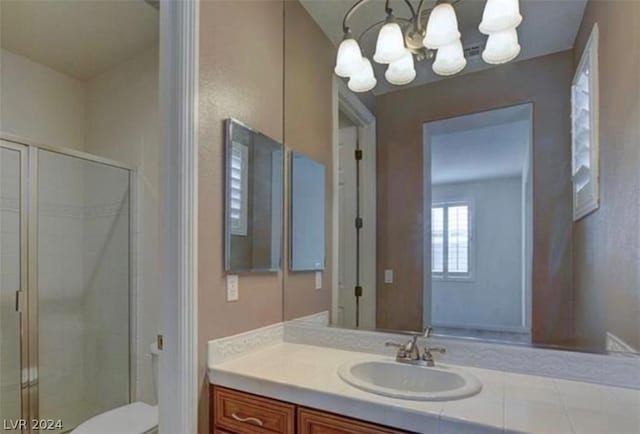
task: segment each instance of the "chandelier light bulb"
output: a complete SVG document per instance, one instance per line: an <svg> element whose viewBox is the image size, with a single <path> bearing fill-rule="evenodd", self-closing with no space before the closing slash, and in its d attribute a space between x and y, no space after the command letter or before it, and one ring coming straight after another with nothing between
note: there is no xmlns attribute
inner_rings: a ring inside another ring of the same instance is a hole
<svg viewBox="0 0 640 434"><path fill-rule="evenodd" d="M463 70L467 64L467 60L465 59L462 44L459 39L451 44L442 47L437 50L435 60L432 66L433 72L441 76L447 76L456 74Z"/></svg>
<svg viewBox="0 0 640 434"><path fill-rule="evenodd" d="M359 93L368 91L372 89L376 86L377 82L373 72L373 68L369 59L363 57L361 61L361 66L357 72L351 76L348 82L348 88L354 92Z"/></svg>
<svg viewBox="0 0 640 434"><path fill-rule="evenodd" d="M378 34L375 53L373 59L376 62L382 64L389 64L397 60L402 57L405 51L404 38L401 28L397 22L390 20L385 24L383 25Z"/></svg>
<svg viewBox="0 0 640 434"><path fill-rule="evenodd" d="M388 82L394 85L398 85L398 86L407 84L411 82L415 79L416 75L413 56L409 50L406 50L404 55L399 59L389 65L385 73L385 77Z"/></svg>
<svg viewBox="0 0 640 434"><path fill-rule="evenodd" d="M353 38L347 36L341 43L338 50L335 69L334 70L337 75L344 78L350 77L357 72L362 66L362 56L360 47L357 41Z"/></svg>
<svg viewBox="0 0 640 434"><path fill-rule="evenodd" d="M518 42L518 37L516 29L512 29L504 31L490 34L487 40L486 47L482 53L482 57L485 62L491 64L502 64L510 61L517 57L520 52L521 48Z"/></svg>
<svg viewBox="0 0 640 434"><path fill-rule="evenodd" d="M522 21L522 17L520 13L519 0L487 0L483 14L482 20L479 26L479 30L484 34L490 35L495 33L517 28Z"/></svg>
<svg viewBox="0 0 640 434"><path fill-rule="evenodd" d="M460 38L460 33L458 29L458 21L453 6L447 3L441 3L432 10L428 20L425 37L423 43L426 48L435 49L451 44Z"/></svg>

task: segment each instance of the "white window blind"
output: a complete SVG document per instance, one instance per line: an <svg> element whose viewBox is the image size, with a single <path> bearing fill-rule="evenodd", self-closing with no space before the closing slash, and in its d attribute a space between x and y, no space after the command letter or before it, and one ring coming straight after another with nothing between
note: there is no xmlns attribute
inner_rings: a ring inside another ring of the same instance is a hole
<svg viewBox="0 0 640 434"><path fill-rule="evenodd" d="M471 213L469 203L454 203L433 205L431 213L431 235L432 257L432 274L437 278L471 278Z"/></svg>
<svg viewBox="0 0 640 434"><path fill-rule="evenodd" d="M468 206L464 205L462 206L456 206L448 207L448 238L447 242L448 252L448 273L469 273L469 229Z"/></svg>
<svg viewBox="0 0 640 434"><path fill-rule="evenodd" d="M247 212L248 194L247 190L248 184L247 176L248 152L248 147L236 142L232 142L231 158L230 181L231 185L229 203L231 231L232 235L238 235L247 236Z"/></svg>

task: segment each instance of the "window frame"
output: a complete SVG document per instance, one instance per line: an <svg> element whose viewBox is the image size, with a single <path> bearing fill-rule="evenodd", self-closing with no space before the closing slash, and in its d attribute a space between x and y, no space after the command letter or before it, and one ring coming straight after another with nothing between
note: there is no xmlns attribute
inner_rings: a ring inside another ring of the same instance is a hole
<svg viewBox="0 0 640 434"><path fill-rule="evenodd" d="M582 53L571 84L571 150L572 166L571 171L573 203L573 220L577 221L598 209L600 204L599 171L599 105L598 48L599 32L597 22L593 27ZM580 98L575 97L578 93L587 94L581 98L587 100L588 126L586 129L580 122ZM578 154L587 153L588 166L577 164ZM587 143L580 141L580 130L586 131ZM580 90L582 80L586 80L586 90Z"/></svg>
<svg viewBox="0 0 640 434"><path fill-rule="evenodd" d="M431 203L431 212L436 208L443 208L443 272L433 272L433 230L431 218L431 214L429 215L430 221L429 241L431 250L431 279L441 281L455 281L470 282L475 280L475 204L473 199L460 199L456 200L442 200ZM467 251L468 269L467 273L452 273L448 271L448 258L449 244L448 237L449 233L448 228L448 222L449 208L458 206L467 206L468 230L468 247Z"/></svg>

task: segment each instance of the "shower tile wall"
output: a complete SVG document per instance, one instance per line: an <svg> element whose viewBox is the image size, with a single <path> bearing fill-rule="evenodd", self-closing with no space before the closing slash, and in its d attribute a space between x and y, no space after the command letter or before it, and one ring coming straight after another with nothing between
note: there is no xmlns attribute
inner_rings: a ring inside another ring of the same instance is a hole
<svg viewBox="0 0 640 434"><path fill-rule="evenodd" d="M87 418L114 407L128 402L129 384L129 236L128 171L42 151L39 160L39 255L40 343L40 417L61 418L66 429L71 428Z"/></svg>

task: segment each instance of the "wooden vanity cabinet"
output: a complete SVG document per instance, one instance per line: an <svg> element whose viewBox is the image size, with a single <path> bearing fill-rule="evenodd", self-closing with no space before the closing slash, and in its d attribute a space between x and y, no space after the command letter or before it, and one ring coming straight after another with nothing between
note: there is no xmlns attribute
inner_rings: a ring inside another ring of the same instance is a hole
<svg viewBox="0 0 640 434"><path fill-rule="evenodd" d="M302 434L406 434L406 432L391 429L377 425L325 412L301 407L297 407L297 433Z"/></svg>
<svg viewBox="0 0 640 434"><path fill-rule="evenodd" d="M295 406L291 404L220 387L214 387L213 392L211 409L213 413L212 421L216 429L229 431L234 434L295 434Z"/></svg>
<svg viewBox="0 0 640 434"><path fill-rule="evenodd" d="M313 409L303 407L293 404L254 395L218 386L210 386L211 434L409 434L405 431L400 431L358 420Z"/></svg>

